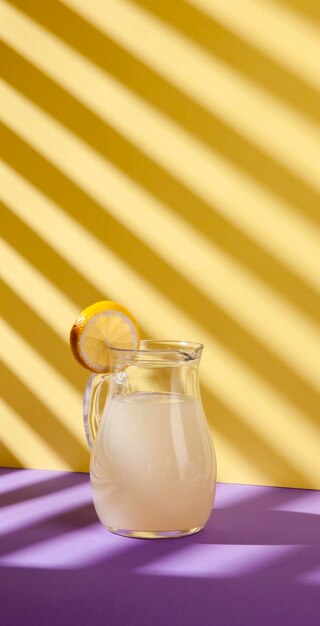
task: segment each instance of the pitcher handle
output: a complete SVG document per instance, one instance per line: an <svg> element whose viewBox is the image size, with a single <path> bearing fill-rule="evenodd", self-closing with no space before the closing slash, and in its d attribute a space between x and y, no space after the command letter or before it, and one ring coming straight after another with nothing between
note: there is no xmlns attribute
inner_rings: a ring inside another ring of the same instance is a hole
<svg viewBox="0 0 320 626"><path fill-rule="evenodd" d="M101 418L99 407L99 402L100 394L104 381L108 382L112 375L104 374L92 374L89 379L85 390L83 404L83 418L86 437L89 448L92 449L98 430Z"/></svg>

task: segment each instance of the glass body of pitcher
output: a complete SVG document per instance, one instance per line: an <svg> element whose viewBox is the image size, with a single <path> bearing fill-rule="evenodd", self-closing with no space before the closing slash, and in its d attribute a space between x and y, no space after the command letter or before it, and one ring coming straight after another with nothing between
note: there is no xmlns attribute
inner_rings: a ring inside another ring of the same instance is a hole
<svg viewBox="0 0 320 626"><path fill-rule="evenodd" d="M91 449L90 477L94 504L98 516L105 528L118 534L132 537L151 538L176 537L194 533L202 529L210 516L214 501L216 481L216 463L213 445L200 398L198 370L203 346L196 343L164 341L142 341L139 350L121 350L114 348L109 349L113 374L97 374L90 377L86 390L84 402L84 421L88 442Z"/></svg>

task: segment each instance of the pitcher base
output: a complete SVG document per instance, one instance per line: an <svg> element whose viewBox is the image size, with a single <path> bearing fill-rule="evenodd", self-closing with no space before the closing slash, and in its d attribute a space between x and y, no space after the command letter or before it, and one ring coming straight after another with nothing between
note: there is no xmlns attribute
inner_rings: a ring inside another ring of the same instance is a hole
<svg viewBox="0 0 320 626"><path fill-rule="evenodd" d="M185 536L197 533L201 531L205 526L198 527L194 527L189 529L178 530L162 531L149 531L139 530L121 529L110 527L103 525L107 530L115 534L127 537L145 539L159 539L176 538Z"/></svg>

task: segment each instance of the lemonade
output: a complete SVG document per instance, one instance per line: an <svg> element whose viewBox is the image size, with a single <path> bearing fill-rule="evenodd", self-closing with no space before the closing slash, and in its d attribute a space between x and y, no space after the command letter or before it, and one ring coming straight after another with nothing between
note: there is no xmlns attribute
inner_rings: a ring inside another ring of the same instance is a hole
<svg viewBox="0 0 320 626"><path fill-rule="evenodd" d="M92 455L91 466L91 482L94 504L102 524L110 530L140 536L149 536L154 532L159 536L179 530L181 534L203 528L211 512L215 493L216 465L210 435L200 400L180 394L139 392L132 394L109 397L106 405Z"/></svg>

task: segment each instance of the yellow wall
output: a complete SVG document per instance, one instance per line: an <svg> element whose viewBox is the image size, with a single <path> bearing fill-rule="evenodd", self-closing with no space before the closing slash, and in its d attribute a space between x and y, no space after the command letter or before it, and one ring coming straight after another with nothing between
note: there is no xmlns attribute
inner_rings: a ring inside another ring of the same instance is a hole
<svg viewBox="0 0 320 626"><path fill-rule="evenodd" d="M190 339L206 344L201 373L203 400L216 445L220 481L320 488L319 388L320 371L319 312L320 249L319 244L320 131L320 72L319 3L294 0L195 0L176 2L169 0L13 0L1 2L2 66L1 106L3 163L0 172L2 246L0 254L1 293L0 358L2 466L87 470L89 458L81 421L81 398L87 375L74 361L68 347L68 332L78 311L99 299L116 299L130 308L140 322L145 337Z"/></svg>

